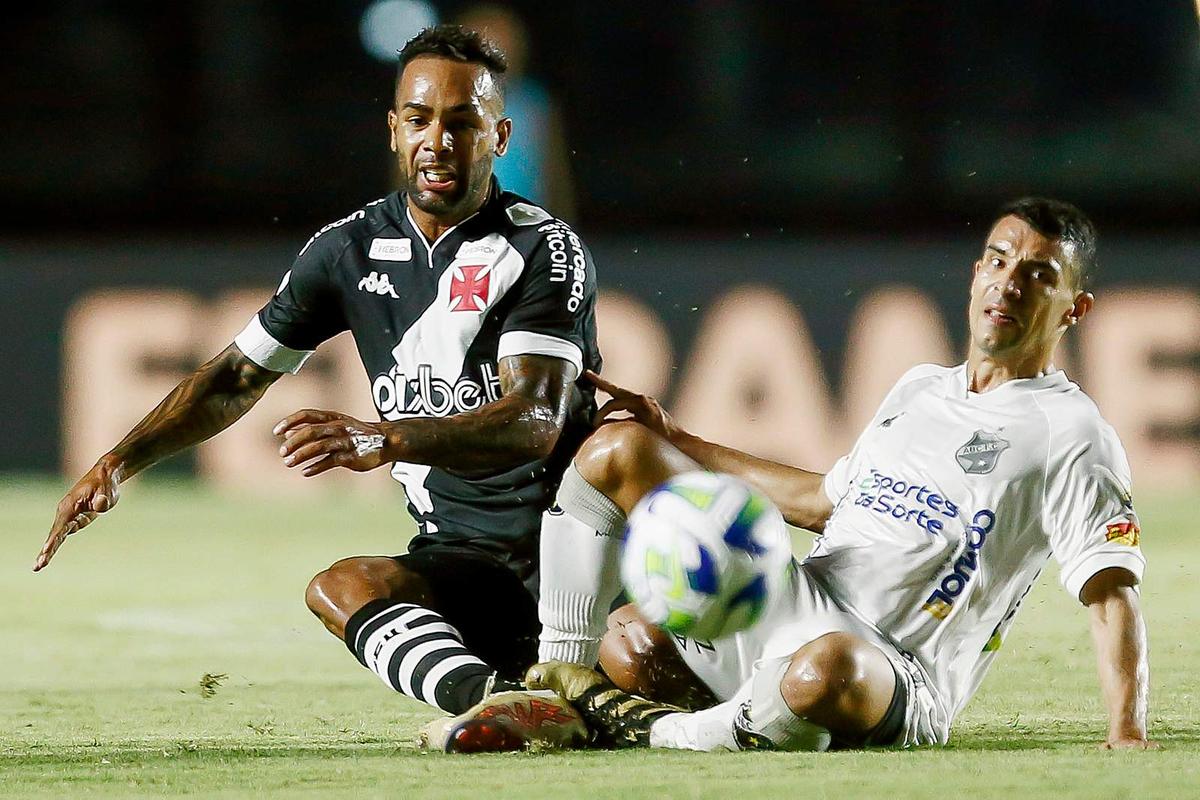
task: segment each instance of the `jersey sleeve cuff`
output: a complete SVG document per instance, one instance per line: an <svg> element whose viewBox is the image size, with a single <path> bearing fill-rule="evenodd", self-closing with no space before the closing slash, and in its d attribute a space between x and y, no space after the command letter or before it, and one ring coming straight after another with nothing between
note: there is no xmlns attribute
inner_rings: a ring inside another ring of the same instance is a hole
<svg viewBox="0 0 1200 800"><path fill-rule="evenodd" d="M236 347L250 360L261 367L275 372L296 374L313 352L296 350L284 345L274 338L263 326L257 313L233 341Z"/></svg>
<svg viewBox="0 0 1200 800"><path fill-rule="evenodd" d="M497 360L516 355L539 355L555 357L565 360L574 365L577 376L582 374L583 368L582 348L572 342L555 336L528 331L510 331L502 334L499 340L497 356Z"/></svg>
<svg viewBox="0 0 1200 800"><path fill-rule="evenodd" d="M839 491L838 483L845 470L845 463L847 459L843 455L822 479L822 488L827 498L836 506L841 500L845 494L845 491Z"/></svg>
<svg viewBox="0 0 1200 800"><path fill-rule="evenodd" d="M1101 552L1090 555L1068 568L1064 568L1061 575L1061 582L1068 593L1079 600L1081 592L1088 580L1102 570L1109 568L1124 568L1133 574L1137 582L1141 582L1145 567L1145 558L1139 550L1130 548L1122 552Z"/></svg>

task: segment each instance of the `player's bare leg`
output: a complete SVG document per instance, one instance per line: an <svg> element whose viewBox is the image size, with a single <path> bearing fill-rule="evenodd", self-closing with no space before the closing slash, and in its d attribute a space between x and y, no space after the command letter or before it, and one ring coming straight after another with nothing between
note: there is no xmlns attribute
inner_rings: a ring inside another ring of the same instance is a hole
<svg viewBox="0 0 1200 800"><path fill-rule="evenodd" d="M630 421L618 421L602 425L582 445L574 460L574 464L580 475L590 484L610 499L627 515L642 497L652 489L672 477L682 473L702 469L697 463L644 425Z"/></svg>
<svg viewBox="0 0 1200 800"><path fill-rule="evenodd" d="M763 685L752 699L745 724L753 717L755 699L759 705L759 719L768 717L783 725L791 715L827 732L835 746L855 746L880 742L878 738L897 691L895 673L888 659L879 649L851 633L830 633L801 647L786 663L779 664L773 673L755 676ZM690 710L707 708L718 705L708 688L688 668L668 633L640 618L632 604L613 612L601 649L600 667L615 687L631 695ZM711 720L697 717L668 720L664 728L674 725L681 732L676 741L713 740L695 732L709 724L729 724L717 713ZM803 742L811 742L811 730L805 726Z"/></svg>
<svg viewBox="0 0 1200 800"><path fill-rule="evenodd" d="M894 743L901 732L907 694L886 656L877 648L851 633L831 633L810 642L789 657L761 661L752 677L732 699L700 711L686 713L664 702L637 697L628 688L616 686L610 679L581 665L553 662L535 665L526 676L529 686L552 688L571 703L590 726L593 740L614 747L642 746L700 750L773 749L795 751Z"/></svg>
<svg viewBox="0 0 1200 800"><path fill-rule="evenodd" d="M332 634L344 640L346 624L354 613L374 601L387 599L429 608L432 601L431 594L424 578L399 564L395 559L388 557L359 556L340 560L315 576L309 583L305 597L308 608L315 614Z"/></svg>
<svg viewBox="0 0 1200 800"><path fill-rule="evenodd" d="M614 611L608 618L608 630L602 639L599 658L600 669L619 688L628 693L689 710L705 708L715 705L719 702L711 691L691 670L680 655L669 633L642 618L633 604L628 604Z"/></svg>
<svg viewBox="0 0 1200 800"><path fill-rule="evenodd" d="M453 714L462 714L498 688L515 688L527 664L533 659L537 636L534 602L516 574L488 557L434 545L399 557L364 556L342 559L314 577L306 590L307 605L331 633L343 640L352 654L390 688ZM499 633L493 625L477 623L471 612L478 604L477 593L482 592L493 602L512 609L514 618L528 621Z"/></svg>

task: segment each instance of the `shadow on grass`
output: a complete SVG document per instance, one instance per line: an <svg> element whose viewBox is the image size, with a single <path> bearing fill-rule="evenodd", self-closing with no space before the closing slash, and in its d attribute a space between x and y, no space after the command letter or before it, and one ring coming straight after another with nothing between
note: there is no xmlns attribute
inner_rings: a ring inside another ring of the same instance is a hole
<svg viewBox="0 0 1200 800"><path fill-rule="evenodd" d="M0 766L22 766L90 764L103 760L114 765L124 765L171 760L179 762L222 760L311 758L323 759L402 758L440 759L450 756L418 750L413 744L390 740L354 743L320 742L297 743L293 742L244 744L212 742L147 742L99 743L83 745L8 748L0 749ZM536 758L550 756L569 756L573 758L587 758L607 755L613 751L575 751L565 752L537 752L486 754L467 758Z"/></svg>
<svg viewBox="0 0 1200 800"><path fill-rule="evenodd" d="M0 766L58 766L95 764L101 761L115 765L131 765L170 760L183 763L223 760L308 758L334 760L367 758L440 759L448 756L420 751L409 742L363 736L357 741L320 740L249 743L187 740L166 742L153 740L61 745L30 745L0 748ZM1029 751L1087 752L1098 748L1101 736L1089 729L1004 730L989 729L966 731L943 748L921 748L906 752L934 754ZM1174 727L1155 731L1154 738L1166 751L1200 749L1200 729L1192 727ZM558 758L585 761L594 758L605 758L615 752L599 750L564 751L487 754L466 757L472 760L492 758ZM906 751L876 750L840 750L834 756L876 753L894 757ZM664 755L665 751L641 751L624 753L634 761Z"/></svg>
<svg viewBox="0 0 1200 800"><path fill-rule="evenodd" d="M1000 727L993 726L974 728L952 733L951 742L942 750L949 751L1006 751L1075 749L1081 747L1098 747L1104 737L1103 730L1081 725L1051 723L1045 727L1008 726ZM1200 745L1200 728L1159 723L1151 730L1151 738L1165 748L1177 747L1193 749Z"/></svg>

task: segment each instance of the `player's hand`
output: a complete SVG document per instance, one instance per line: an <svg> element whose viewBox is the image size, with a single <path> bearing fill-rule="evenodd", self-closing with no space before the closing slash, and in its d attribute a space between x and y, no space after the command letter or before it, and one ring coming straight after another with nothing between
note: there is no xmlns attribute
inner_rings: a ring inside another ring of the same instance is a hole
<svg viewBox="0 0 1200 800"><path fill-rule="evenodd" d="M59 502L55 518L45 543L34 563L33 572L40 571L47 566L67 537L78 532L88 525L100 514L114 507L119 497L120 468L108 459L101 459L89 472L85 474Z"/></svg>
<svg viewBox="0 0 1200 800"><path fill-rule="evenodd" d="M284 440L278 452L288 468L303 467L303 477L313 477L337 466L360 472L369 471L389 462L386 452L388 441L387 434L380 423L363 422L343 413L309 409L294 413L278 423L272 432Z"/></svg>
<svg viewBox="0 0 1200 800"><path fill-rule="evenodd" d="M584 376L593 386L609 394L612 398L598 409L593 419L593 424L596 428L605 423L629 418L612 416L625 411L636 421L669 440L683 432L657 399L622 388L606 380L592 370L585 370Z"/></svg>

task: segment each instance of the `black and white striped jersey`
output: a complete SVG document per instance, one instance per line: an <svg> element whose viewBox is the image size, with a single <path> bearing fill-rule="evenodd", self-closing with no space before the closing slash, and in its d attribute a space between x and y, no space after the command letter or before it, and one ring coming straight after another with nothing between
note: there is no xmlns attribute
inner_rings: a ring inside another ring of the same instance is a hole
<svg viewBox="0 0 1200 800"><path fill-rule="evenodd" d="M351 331L371 382L374 404L383 420L423 416L442 417L476 409L501 395L497 361L510 355L535 354L568 359L579 371L600 368L595 319L596 275L589 252L572 229L540 207L500 189L496 181L482 210L429 243L411 218L404 195L396 192L322 228L305 244L275 294L240 333L235 343L247 357L269 370L296 372L318 344L345 330ZM564 468L587 432L595 403L592 388L578 381L572 393L567 426L551 457L496 474L465 475L411 463L395 463L391 473L404 486L419 532L412 545L470 540L484 548L522 559L535 556L541 513L550 504Z"/></svg>

